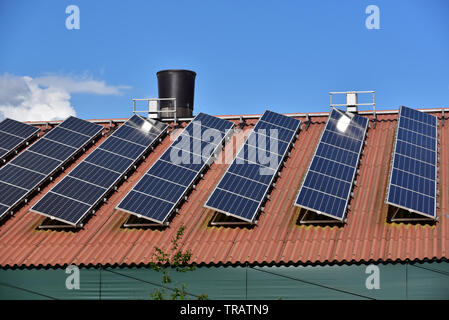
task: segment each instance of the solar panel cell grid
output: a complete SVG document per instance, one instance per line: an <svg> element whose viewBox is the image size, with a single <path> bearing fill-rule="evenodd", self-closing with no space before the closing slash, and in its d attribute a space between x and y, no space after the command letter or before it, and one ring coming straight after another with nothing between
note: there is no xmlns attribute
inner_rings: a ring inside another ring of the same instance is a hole
<svg viewBox="0 0 449 320"><path fill-rule="evenodd" d="M42 138L36 142L29 148L0 170L0 181L1 185L0 189L0 204L9 206L7 211L11 209L23 200L25 196L40 185L67 160L72 156L86 143L91 139L100 134L103 128L102 126L86 122L85 128L89 128L90 136L86 136L63 128L58 126L65 126L71 127L73 123L84 123L85 121L73 118L69 118L51 131ZM68 144L67 146L57 142L51 141L50 138L60 142ZM94 127L97 131L92 131Z"/></svg>
<svg viewBox="0 0 449 320"><path fill-rule="evenodd" d="M320 143L316 151L316 156L328 159L354 168L357 164L359 155L357 153L347 150L339 148L329 145L325 143Z"/></svg>
<svg viewBox="0 0 449 320"><path fill-rule="evenodd" d="M174 203L181 197L183 193L185 188L182 186L169 181L164 180L157 177L151 176L146 174L133 189L137 191L154 196L154 197L166 200L170 202Z"/></svg>
<svg viewBox="0 0 449 320"><path fill-rule="evenodd" d="M430 218L436 218L436 193L437 143L436 139L437 135L437 118L433 116L405 107L401 107L399 116L397 133L389 184L389 188L386 200L389 204L403 208Z"/></svg>
<svg viewBox="0 0 449 320"><path fill-rule="evenodd" d="M121 174L116 172L111 171L95 165L83 162L76 167L71 171L69 175L85 181L98 186L106 188L113 184L115 180L117 180Z"/></svg>
<svg viewBox="0 0 449 320"><path fill-rule="evenodd" d="M0 181L4 182L23 188L27 189L31 189L38 185L41 180L45 178L45 175L31 171L12 165L7 165L0 169Z"/></svg>
<svg viewBox="0 0 449 320"><path fill-rule="evenodd" d="M148 173L154 176L159 177L165 180L174 182L185 186L189 186L195 178L197 174L197 172L174 164L162 161L158 161L149 169Z"/></svg>
<svg viewBox="0 0 449 320"><path fill-rule="evenodd" d="M344 181L351 182L353 177L353 171L352 167L323 158L319 157L318 155L313 158L309 171L320 172L325 175L331 176L332 174L336 178Z"/></svg>
<svg viewBox="0 0 449 320"><path fill-rule="evenodd" d="M9 207L5 205L0 204L0 216L4 216L2 215L5 214L7 211Z"/></svg>
<svg viewBox="0 0 449 320"><path fill-rule="evenodd" d="M399 127L404 128L409 130L432 138L436 138L436 136L435 125L426 124L421 122L416 121L405 117L401 117L401 120L399 124Z"/></svg>
<svg viewBox="0 0 449 320"><path fill-rule="evenodd" d="M93 164L114 171L119 172L123 172L133 164L133 160L101 149L102 148L97 148L94 152L89 155L85 160L85 162Z"/></svg>
<svg viewBox="0 0 449 320"><path fill-rule="evenodd" d="M77 149L73 147L68 146L52 141L48 140L44 137L26 149L42 155L46 155L48 157L63 161L67 159L77 151Z"/></svg>
<svg viewBox="0 0 449 320"><path fill-rule="evenodd" d="M405 107L401 107L401 113L402 117L403 117L424 123L435 127L436 126L435 117L433 116L420 111Z"/></svg>
<svg viewBox="0 0 449 320"><path fill-rule="evenodd" d="M81 202L56 194L52 192L48 192L42 199L33 206L32 211L38 212L56 219L62 221L70 221L77 218L78 215L82 215L88 212L90 206ZM52 208L51 212L47 212L47 208Z"/></svg>
<svg viewBox="0 0 449 320"><path fill-rule="evenodd" d="M237 175L227 174L223 178L217 186L218 188L232 192L237 194L257 201L262 198L266 191L269 185L253 181L243 177L235 176Z"/></svg>
<svg viewBox="0 0 449 320"><path fill-rule="evenodd" d="M1 122L0 123L0 130L1 132L5 132L20 137L24 139L29 137L38 132L39 130L38 128L31 126L15 120L10 119L6 119Z"/></svg>
<svg viewBox="0 0 449 320"><path fill-rule="evenodd" d="M124 198L117 207L118 209L162 224L166 222L168 218L182 198L187 192L215 151L220 148L229 129L234 126L231 122L200 113L186 127L167 150L160 157L134 187Z"/></svg>
<svg viewBox="0 0 449 320"><path fill-rule="evenodd" d="M281 127L275 126L267 122L262 121L258 121L254 129L255 132L264 132L260 130L265 130L266 135L273 137L276 135L278 140L288 143L290 142L289 140L291 137L291 132L292 130Z"/></svg>
<svg viewBox="0 0 449 320"><path fill-rule="evenodd" d="M278 140L276 137L271 136L267 136L264 134L258 132L260 131L254 131L254 133L251 133L246 140L245 145L253 146L258 149L268 150L268 151L282 155L284 154L289 145L289 143ZM290 140L293 134L292 131L290 131Z"/></svg>
<svg viewBox="0 0 449 320"><path fill-rule="evenodd" d="M268 167L263 166L259 164L250 163L246 164L240 164L234 160L233 162L229 167L227 171L236 175L246 177L251 179L268 185L272 179L273 176L276 172L276 170ZM261 172L268 173L266 174L261 174Z"/></svg>
<svg viewBox="0 0 449 320"><path fill-rule="evenodd" d="M431 164L435 164L436 158L436 153L435 151L431 151L427 149L422 148L414 144L407 143L399 140L397 140L396 147L396 152L403 155L410 157L410 158L425 162Z"/></svg>
<svg viewBox="0 0 449 320"><path fill-rule="evenodd" d="M47 139L58 142L67 146L70 146L75 148L79 148L85 144L85 143L91 138L84 135L61 128L57 127L53 129L50 132L45 135L45 139Z"/></svg>
<svg viewBox="0 0 449 320"><path fill-rule="evenodd" d="M267 151L263 149L257 148L247 144L245 144L237 154L237 160L236 160L238 164L249 163L255 163L260 164L263 166L269 167L276 168L280 162L283 158L283 154L279 155L278 153L272 152Z"/></svg>
<svg viewBox="0 0 449 320"><path fill-rule="evenodd" d="M415 132L411 131L401 128L398 129L397 139L400 140L416 145L433 151L436 143L436 139L423 135L419 134Z"/></svg>
<svg viewBox="0 0 449 320"><path fill-rule="evenodd" d="M278 169L280 164L286 153L291 142L299 129L300 121L269 111L265 111L243 145L230 166L206 202L205 207L239 218L248 222L253 223ZM270 133L276 133L271 137ZM283 140L278 140L280 136ZM261 133L259 129L263 130Z"/></svg>
<svg viewBox="0 0 449 320"><path fill-rule="evenodd" d="M98 125L75 117L69 117L58 126L60 128L64 128L85 136L90 137L94 135L98 132Z"/></svg>
<svg viewBox="0 0 449 320"><path fill-rule="evenodd" d="M103 142L99 148L103 149L130 159L134 159L138 157L145 149L145 147L137 144L131 143L127 141L117 138L113 135Z"/></svg>
<svg viewBox="0 0 449 320"><path fill-rule="evenodd" d="M5 183L0 181L0 204L8 206L8 208L13 205L23 197L27 192L27 190Z"/></svg>
<svg viewBox="0 0 449 320"><path fill-rule="evenodd" d="M260 203L259 201L255 201L217 188L214 191L209 199L208 198L207 205L209 207L216 208L220 208L220 211L227 212L238 212L241 219L252 220L255 213L258 210Z"/></svg>
<svg viewBox="0 0 449 320"><path fill-rule="evenodd" d="M125 125L124 125L117 129L114 133L114 137L122 138L122 139L145 146L152 143L152 142L156 137L158 135L143 132L143 131L133 127Z"/></svg>
<svg viewBox="0 0 449 320"><path fill-rule="evenodd" d="M346 200L331 195L307 188L306 186L301 189L297 199L297 203L301 203L304 207L312 208L317 211L323 213L327 213L331 208L332 216L338 219L343 219L345 215L346 205Z"/></svg>
<svg viewBox="0 0 449 320"><path fill-rule="evenodd" d="M168 212L172 209L173 203L166 201L147 195L132 190L122 201L120 205L120 209L124 211L138 215L142 212L142 217L145 212L151 212L151 217L156 221L163 221Z"/></svg>
<svg viewBox="0 0 449 320"><path fill-rule="evenodd" d="M6 133L4 133L1 135L0 144L0 148L5 148L3 149L8 150L12 149L23 141L23 139L17 137Z"/></svg>
<svg viewBox="0 0 449 320"><path fill-rule="evenodd" d="M298 126L298 120L294 119L295 118L285 116L268 110L267 109L260 119L261 120L290 130L295 131Z"/></svg>
<svg viewBox="0 0 449 320"><path fill-rule="evenodd" d="M351 192L352 186L360 157L368 124L368 119L357 115L346 114L333 109L330 114L320 140L317 146L315 153L298 194L295 205L323 214L340 221L344 219Z"/></svg>
<svg viewBox="0 0 449 320"><path fill-rule="evenodd" d="M32 152L26 152L19 155L12 160L11 164L15 165L47 175L53 172L55 168L56 168L60 165L61 161L51 158Z"/></svg>
<svg viewBox="0 0 449 320"><path fill-rule="evenodd" d="M92 205L105 193L106 189L83 181L69 176L64 179L53 188L52 192L77 200L86 204Z"/></svg>
<svg viewBox="0 0 449 320"><path fill-rule="evenodd" d="M154 120L148 120L135 115L121 126L82 162L78 165L31 209L35 212L56 218L61 221L78 226L84 217L93 210L94 206L101 202L107 193L125 174L131 167L159 138L167 130L167 125L161 123ZM62 204L70 206L62 211L55 207ZM159 129L158 134L153 134Z"/></svg>
<svg viewBox="0 0 449 320"><path fill-rule="evenodd" d="M199 155L206 154L208 151L207 155L210 156L210 155L216 147L218 143L209 143L205 141L194 138L184 134L180 134L182 135L178 136L172 145L177 148L180 149L191 152L191 153Z"/></svg>
<svg viewBox="0 0 449 320"><path fill-rule="evenodd" d="M226 133L226 131L232 128L232 127L231 123L225 120L214 117L203 113L200 113L195 117L194 122L196 123L200 123L202 127L203 126L217 130L221 131L222 133Z"/></svg>
<svg viewBox="0 0 449 320"><path fill-rule="evenodd" d="M201 155L193 154L187 150L177 149L179 148L169 147L163 154L160 159L166 162L170 163L195 171L199 171L204 165L208 158L209 158L210 154L205 154Z"/></svg>

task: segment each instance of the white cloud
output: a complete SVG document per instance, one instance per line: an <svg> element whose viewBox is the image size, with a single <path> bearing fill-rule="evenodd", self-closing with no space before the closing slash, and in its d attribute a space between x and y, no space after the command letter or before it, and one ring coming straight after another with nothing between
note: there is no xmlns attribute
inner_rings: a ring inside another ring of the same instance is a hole
<svg viewBox="0 0 449 320"><path fill-rule="evenodd" d="M21 77L7 74L0 76L0 119L6 117L15 119L21 121L47 121L59 119L64 119L72 115L76 115L75 110L70 102L71 94L82 93L102 95L118 95L131 87L125 86L109 86L103 81L94 80L88 77L48 76L33 78L26 76Z"/></svg>
<svg viewBox="0 0 449 320"><path fill-rule="evenodd" d="M130 86L109 86L103 81L94 80L88 77L78 77L78 78L58 76L44 76L32 80L40 85L40 86L57 88L64 90L70 93L86 93L102 95L119 95L123 93L123 90L130 89Z"/></svg>

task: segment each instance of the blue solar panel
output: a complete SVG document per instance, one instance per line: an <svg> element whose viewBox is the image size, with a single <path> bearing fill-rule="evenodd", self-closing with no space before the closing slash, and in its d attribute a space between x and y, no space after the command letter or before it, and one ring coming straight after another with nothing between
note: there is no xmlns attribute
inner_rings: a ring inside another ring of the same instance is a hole
<svg viewBox="0 0 449 320"><path fill-rule="evenodd" d="M347 115L343 112L333 109L329 116L328 121L315 151L315 153L301 187L296 198L295 205L308 209L341 221L344 220L349 199L359 160L363 146L366 132L368 125L368 119L357 115Z"/></svg>
<svg viewBox="0 0 449 320"><path fill-rule="evenodd" d="M91 138L91 136L88 136L71 131L65 129L58 126L45 135L45 139L57 142L61 144L75 148L78 148L86 144Z"/></svg>
<svg viewBox="0 0 449 320"><path fill-rule="evenodd" d="M232 123L231 125L228 121L203 113L199 113L194 119L192 124L199 124L202 126L216 130L220 131L222 134L226 134L232 127ZM191 125L190 123L189 126Z"/></svg>
<svg viewBox="0 0 449 320"><path fill-rule="evenodd" d="M1 135L0 144L0 148L4 149L6 151L12 150L23 141L23 139L16 136L11 135L6 133L4 133Z"/></svg>
<svg viewBox="0 0 449 320"><path fill-rule="evenodd" d="M188 169L171 162L166 162L162 160L158 160L160 161L155 162L153 166L148 170L147 174L158 177L164 179L168 181L172 181L183 186L188 187L195 179L199 171Z"/></svg>
<svg viewBox="0 0 449 320"><path fill-rule="evenodd" d="M39 131L39 129L35 127L25 124L15 120L10 119L6 119L0 122L0 165L2 165L6 157L11 154L28 141L35 137Z"/></svg>
<svg viewBox="0 0 449 320"><path fill-rule="evenodd" d="M205 163L209 157L209 155L204 157L201 155L194 154L185 150L180 149L173 147L167 149L163 154L160 159L166 162L172 163L184 168L195 172L201 170ZM163 161L158 165L163 165ZM185 181L185 179L182 180Z"/></svg>
<svg viewBox="0 0 449 320"><path fill-rule="evenodd" d="M71 116L61 123L58 127L60 128L64 128L83 135L90 137L95 135L98 131L98 125L75 117Z"/></svg>
<svg viewBox="0 0 449 320"><path fill-rule="evenodd" d="M67 221L76 220L78 212L82 212L84 213L89 211L90 205L78 201L52 192L45 193L45 196L33 207L32 211L37 212L36 209L48 208L52 208L50 214L47 214L45 210L38 211L38 213L52 218L57 217L63 217L58 219L63 219L63 221Z"/></svg>
<svg viewBox="0 0 449 320"><path fill-rule="evenodd" d="M286 116L269 111L265 111L258 122L218 184L206 202L204 207L253 223L265 197L286 154L299 129L300 121Z"/></svg>
<svg viewBox="0 0 449 320"><path fill-rule="evenodd" d="M143 146L147 146L147 145L152 143L153 141L158 135L150 133L145 133L140 129L126 125L121 127L114 133L114 137L119 138L125 139L127 141L131 141L135 143Z"/></svg>
<svg viewBox="0 0 449 320"><path fill-rule="evenodd" d="M6 206L8 211L11 207L28 192L28 190L20 187L5 183L1 181L0 182L0 189L1 201L1 205ZM2 212L6 214L6 211Z"/></svg>
<svg viewBox="0 0 449 320"><path fill-rule="evenodd" d="M104 127L71 117L52 130L0 170L0 206L7 207L0 216L10 211L23 200L29 194L44 182L66 162L72 157L85 145L94 138L100 134ZM76 133L70 129L63 128L66 126L75 129L72 123L87 124L81 128L89 128L88 135ZM96 127L96 131L91 129ZM66 121L70 122L67 126Z"/></svg>
<svg viewBox="0 0 449 320"><path fill-rule="evenodd" d="M386 202L390 204L433 219L436 219L436 189L437 185L436 181L437 173L437 133L438 119L434 116L406 107L401 107L400 111L391 171Z"/></svg>
<svg viewBox="0 0 449 320"><path fill-rule="evenodd" d="M89 163L85 161L83 161L76 167L70 172L68 176L71 176L98 186L106 188L114 184L114 183L121 175L121 173L112 171Z"/></svg>
<svg viewBox="0 0 449 320"><path fill-rule="evenodd" d="M298 123L296 119L289 117L287 117L281 114L267 110L266 110L262 116L259 121L267 122L273 125L288 129L294 131L295 131L298 126Z"/></svg>
<svg viewBox="0 0 449 320"><path fill-rule="evenodd" d="M29 151L20 154L11 161L11 164L14 165L37 172L42 174L47 175L54 171L54 169L59 166L61 161L53 158L36 153Z"/></svg>
<svg viewBox="0 0 449 320"><path fill-rule="evenodd" d="M117 206L119 210L133 214L164 225L173 211L187 193L203 169L211 159L214 153L221 149L223 143L233 127L233 123L206 114L200 113L192 120L171 145L154 164Z"/></svg>
<svg viewBox="0 0 449 320"><path fill-rule="evenodd" d="M36 153L46 156L53 159L63 161L67 159L77 151L76 147L67 146L47 139L44 137L29 147L27 150Z"/></svg>
<svg viewBox="0 0 449 320"><path fill-rule="evenodd" d="M100 148L98 148L85 159L86 162L107 169L117 172L124 172L133 164L134 160L130 158L124 157L107 151Z"/></svg>
<svg viewBox="0 0 449 320"><path fill-rule="evenodd" d="M185 186L153 176L147 174L139 181L133 189L136 191L153 196L153 197L166 200L169 202L174 203L182 196L185 190Z"/></svg>
<svg viewBox="0 0 449 320"><path fill-rule="evenodd" d="M115 135L111 135L101 146L101 150L105 150L124 157L131 159L135 159L145 150L145 146L131 142L127 140L120 139L115 137Z"/></svg>
<svg viewBox="0 0 449 320"><path fill-rule="evenodd" d="M71 176L67 176L50 191L54 193L65 196L83 203L91 205L95 204L98 199L105 193L106 189L81 180L75 178Z"/></svg>
<svg viewBox="0 0 449 320"><path fill-rule="evenodd" d="M0 178L2 182L5 182L10 184L16 186L29 190L33 188L38 185L41 180L45 179L46 175L35 172L10 164L0 169Z"/></svg>
<svg viewBox="0 0 449 320"><path fill-rule="evenodd" d="M32 211L51 217L74 226L78 226L88 213L92 212L94 207L102 201L106 195L130 169L134 163L144 155L151 147L155 145L166 131L168 126L158 121L150 119L145 119L135 114L120 127L94 151L79 164L46 195L37 203L33 206ZM62 210L57 207L63 204L71 206Z"/></svg>
<svg viewBox="0 0 449 320"><path fill-rule="evenodd" d="M1 122L0 123L0 132L3 132L15 135L24 139L26 139L35 134L39 131L39 129L30 125L14 120L6 118Z"/></svg>

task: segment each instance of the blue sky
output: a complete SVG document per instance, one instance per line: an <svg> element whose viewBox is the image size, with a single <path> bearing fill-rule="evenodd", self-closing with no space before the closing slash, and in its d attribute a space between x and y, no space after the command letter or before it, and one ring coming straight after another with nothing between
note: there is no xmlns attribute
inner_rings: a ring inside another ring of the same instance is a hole
<svg viewBox="0 0 449 320"><path fill-rule="evenodd" d="M86 119L128 117L131 113L131 98L157 97L156 71L169 68L182 68L197 71L195 110L215 114L261 113L268 108L278 112L316 112L329 110L329 91L375 90L377 108L390 109L403 105L414 107L449 107L449 0L413 1L196 1L81 1L27 1L0 1L0 92L0 104L16 107L18 102L40 104L41 88L52 87L57 88L46 92L44 105L61 100L54 108L74 108L78 116ZM380 30L370 30L365 27L365 8L372 4L380 8ZM80 30L66 30L66 7L73 4L80 8ZM28 86L35 85L33 98L22 99L20 88ZM25 85L21 82L23 77L29 77ZM16 114L27 112L25 107Z"/></svg>

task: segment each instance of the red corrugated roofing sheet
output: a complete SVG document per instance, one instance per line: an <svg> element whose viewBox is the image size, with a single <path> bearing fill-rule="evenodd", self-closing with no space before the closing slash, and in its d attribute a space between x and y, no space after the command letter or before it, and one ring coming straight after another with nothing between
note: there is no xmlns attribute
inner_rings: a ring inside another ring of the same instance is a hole
<svg viewBox="0 0 449 320"><path fill-rule="evenodd" d="M255 227L210 227L209 223L213 213L202 206L226 169L226 164L213 164L166 229L125 229L120 227L127 218L127 214L115 211L115 207L125 194L131 189L141 176L171 143L168 137L154 150L137 170L86 223L83 229L76 232L40 230L36 228L44 219L39 215L28 212L29 208L63 176L63 174L11 218L0 226L0 267L6 267L80 265L122 265L145 264L150 263L155 245L167 249L171 239L182 223L186 228L182 248L192 250L192 262L200 264L287 263L334 263L371 261L442 259L449 257L449 146L449 126L440 127L439 199L440 207L438 211L439 221L436 225L387 224L387 207L385 201L397 114L378 116L377 128L369 130L360 166L360 170L347 218L347 224L340 227L301 225L297 223L299 211L293 204L299 187L304 176L327 118L314 118L308 130L300 133L289 158ZM225 147L235 150L238 146L229 144ZM69 170L87 155L83 155ZM256 123L256 119L246 122Z"/></svg>

